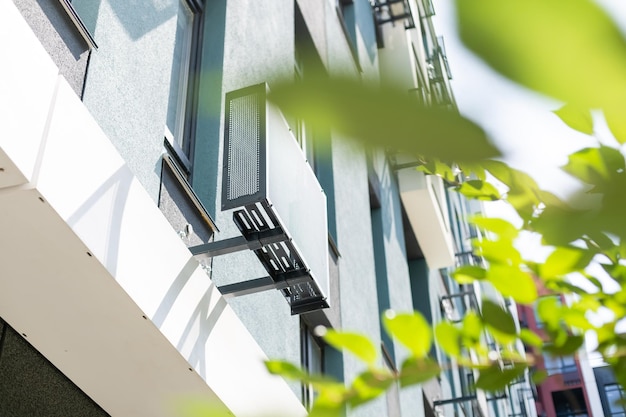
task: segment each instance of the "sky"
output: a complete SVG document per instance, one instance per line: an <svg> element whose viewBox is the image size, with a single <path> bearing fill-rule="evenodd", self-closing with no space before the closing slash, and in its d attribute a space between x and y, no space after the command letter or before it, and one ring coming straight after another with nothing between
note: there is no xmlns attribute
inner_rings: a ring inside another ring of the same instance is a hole
<svg viewBox="0 0 626 417"><path fill-rule="evenodd" d="M564 198L578 189L578 184L568 175L558 168L567 162L567 155L579 149L589 146L594 146L596 140L568 128L552 111L557 109L563 104L518 86L497 74L464 47L458 38L455 25L455 16L453 0L438 0L435 4L435 25L438 33L444 37L445 46L453 77L452 84L455 97L460 111L467 117L479 123L504 153L504 160L514 167L522 170L532 175L542 188L547 189ZM598 0L622 27L626 29L626 0ZM602 140L611 143L612 139L600 117L596 125L597 136Z"/></svg>

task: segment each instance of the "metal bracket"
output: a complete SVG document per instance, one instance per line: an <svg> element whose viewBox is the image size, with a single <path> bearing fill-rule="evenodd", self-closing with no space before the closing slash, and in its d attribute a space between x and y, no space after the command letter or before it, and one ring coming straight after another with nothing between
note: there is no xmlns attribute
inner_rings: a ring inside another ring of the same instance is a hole
<svg viewBox="0 0 626 417"><path fill-rule="evenodd" d="M295 249L290 237L284 230L270 208L268 202L248 205L243 209L233 212L233 220L243 235L215 242L203 244L189 248L196 259L205 259L251 249L265 268L269 276L258 278L221 286L217 288L226 299L275 289L280 290L291 306L292 314L300 314L306 312L328 307L328 303L321 294L316 294L317 289L309 271Z"/></svg>

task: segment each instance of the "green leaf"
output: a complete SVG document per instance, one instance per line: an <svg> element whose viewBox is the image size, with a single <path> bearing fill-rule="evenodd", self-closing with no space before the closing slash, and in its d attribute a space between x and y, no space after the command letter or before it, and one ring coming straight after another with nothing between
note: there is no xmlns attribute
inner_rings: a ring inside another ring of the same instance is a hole
<svg viewBox="0 0 626 417"><path fill-rule="evenodd" d="M324 334L323 338L328 344L339 350L345 350L351 353L369 365L373 365L377 358L377 349L367 337L363 335L349 332L340 332L330 329Z"/></svg>
<svg viewBox="0 0 626 417"><path fill-rule="evenodd" d="M451 275L455 280L461 284L469 284L477 280L481 280L486 278L487 271L483 268L478 266L472 265L463 265L452 272Z"/></svg>
<svg viewBox="0 0 626 417"><path fill-rule="evenodd" d="M220 401L210 401L205 398L195 397L189 397L185 396L176 400L175 407L177 415L181 417L232 417L233 415Z"/></svg>
<svg viewBox="0 0 626 417"><path fill-rule="evenodd" d="M475 241L474 243L477 250L477 254L485 258L490 264L499 264L513 266L517 266L523 261L520 253L513 245L513 241L503 240L492 241L490 240L483 240L481 241Z"/></svg>
<svg viewBox="0 0 626 417"><path fill-rule="evenodd" d="M343 404L326 404L320 403L316 401L308 415L310 417L342 417L344 414L344 408Z"/></svg>
<svg viewBox="0 0 626 417"><path fill-rule="evenodd" d="M546 244L558 246L566 246L570 243L581 238L589 231L597 231L593 222L593 217L588 212L567 208L548 206L541 214L538 218L534 219L531 223L533 230L541 234L543 242Z"/></svg>
<svg viewBox="0 0 626 417"><path fill-rule="evenodd" d="M540 268L540 273L543 278L549 278L560 277L570 273L582 270L587 266L594 256L594 253L574 247L557 247L548 257L544 263Z"/></svg>
<svg viewBox="0 0 626 417"><path fill-rule="evenodd" d="M484 323L500 332L511 335L516 335L516 327L515 322L510 312L499 305L485 298L482 303L482 319Z"/></svg>
<svg viewBox="0 0 626 417"><path fill-rule="evenodd" d="M542 193L537 184L529 175L510 167L506 164L500 161L489 160L482 163L484 168L493 176L504 184L509 188L506 199L517 212L522 219L527 220L532 218L536 208L542 201L540 197Z"/></svg>
<svg viewBox="0 0 626 417"><path fill-rule="evenodd" d="M621 144L626 143L626 119L624 116L624 108L621 106L616 107L614 106L609 106L604 108L604 113L605 119L610 130L616 140Z"/></svg>
<svg viewBox="0 0 626 417"><path fill-rule="evenodd" d="M292 80L273 84L268 97L289 116L306 120L308 125L323 131L331 129L344 137L355 139L366 145L394 149L412 154L439 158L446 161L476 161L491 157L499 154L498 150L489 142L483 130L474 123L456 113L433 107L422 106L410 97L405 90L397 90L364 84L363 80L311 76L295 84Z"/></svg>
<svg viewBox="0 0 626 417"><path fill-rule="evenodd" d="M541 384L548 376L548 375L547 371L543 370L537 370L532 373L532 374L531 378L533 383L537 385Z"/></svg>
<svg viewBox="0 0 626 417"><path fill-rule="evenodd" d="M590 330L595 328L589 321L583 311L576 310L569 308L562 310L562 316L565 323L571 328L575 328L583 330Z"/></svg>
<svg viewBox="0 0 626 417"><path fill-rule="evenodd" d="M567 104L554 112L563 122L573 129L585 134L592 135L593 133L593 120L590 111L587 109L583 109L571 104Z"/></svg>
<svg viewBox="0 0 626 417"><path fill-rule="evenodd" d="M408 358L402 365L399 377L401 386L404 387L417 384L420 384L429 380L439 375L441 370L438 364L430 358Z"/></svg>
<svg viewBox="0 0 626 417"><path fill-rule="evenodd" d="M482 0L479 7L472 1L456 0L460 35L464 43L497 71L510 79L534 90L583 108L614 107L624 102L623 93L626 89L626 43L614 21L592 0L516 0L512 1Z"/></svg>
<svg viewBox="0 0 626 417"><path fill-rule="evenodd" d="M283 377L296 380L301 380L307 378L307 373L297 366L289 362L281 360L268 360L264 362L267 369L271 374L283 376Z"/></svg>
<svg viewBox="0 0 626 417"><path fill-rule="evenodd" d="M506 220L500 218L492 217L475 216L470 219L470 222L483 229L496 234L502 239L509 240L513 240L519 235L519 230L512 224Z"/></svg>
<svg viewBox="0 0 626 417"><path fill-rule="evenodd" d="M442 350L448 354L449 356L458 358L461 354L461 348L460 343L461 337L461 333L455 326L448 322L440 322L435 329L435 336L438 343Z"/></svg>
<svg viewBox="0 0 626 417"><path fill-rule="evenodd" d="M501 199L500 193L498 191L495 186L487 182L479 180L469 180L464 182L459 186L457 187L457 191L469 198L481 200L491 201L495 201Z"/></svg>
<svg viewBox="0 0 626 417"><path fill-rule="evenodd" d="M514 380L524 375L526 367L527 366L517 365L513 367L505 369L501 369L497 366L490 367L481 369L479 376L475 384L476 388L491 392L497 391L501 390Z"/></svg>
<svg viewBox="0 0 626 417"><path fill-rule="evenodd" d="M563 343L546 344L543 348L544 351L553 355L558 355L567 356L572 355L583 345L584 341L584 337L580 335L570 335L564 339Z"/></svg>
<svg viewBox="0 0 626 417"><path fill-rule="evenodd" d="M520 331L519 337L525 344L536 347L540 347L543 345L543 341L539 335L528 329L523 328Z"/></svg>
<svg viewBox="0 0 626 417"><path fill-rule="evenodd" d="M310 374L303 370L299 367L287 361L281 360L268 360L264 362L267 369L271 374L282 376L284 378L312 384L317 387L326 386L331 386L336 384L339 382L329 376Z"/></svg>
<svg viewBox="0 0 626 417"><path fill-rule="evenodd" d="M333 387L323 389L319 391L312 408L309 413L309 417L340 417L343 415L345 406L344 405L349 396L348 391L343 385L340 384Z"/></svg>
<svg viewBox="0 0 626 417"><path fill-rule="evenodd" d="M582 181L590 184L599 185L611 180L624 171L625 167L624 158L619 150L605 146L601 146L596 148L585 148L568 156L568 163L562 169L566 172Z"/></svg>
<svg viewBox="0 0 626 417"><path fill-rule="evenodd" d="M519 269L520 268L497 264L490 266L487 276L487 280L499 291L505 296L511 296L517 303L527 304L531 303L537 299L537 289L534 281L530 274Z"/></svg>
<svg viewBox="0 0 626 417"><path fill-rule="evenodd" d="M349 399L349 404L353 407L357 406L372 400L383 394L395 380L395 376L386 370L369 370L357 376L353 382L351 387L354 394Z"/></svg>
<svg viewBox="0 0 626 417"><path fill-rule="evenodd" d="M430 350L432 342L431 326L419 312L397 314L389 311L383 317L384 326L388 333L410 350L412 355L418 358L425 357Z"/></svg>
<svg viewBox="0 0 626 417"><path fill-rule="evenodd" d="M540 298L537 304L537 313L542 322L549 328L554 329L558 328L561 317L561 302L559 296L545 296Z"/></svg>
<svg viewBox="0 0 626 417"><path fill-rule="evenodd" d="M471 345L474 345L480 342L481 334L484 328L480 317L474 311L469 311L463 319L461 332L463 338L465 342Z"/></svg>

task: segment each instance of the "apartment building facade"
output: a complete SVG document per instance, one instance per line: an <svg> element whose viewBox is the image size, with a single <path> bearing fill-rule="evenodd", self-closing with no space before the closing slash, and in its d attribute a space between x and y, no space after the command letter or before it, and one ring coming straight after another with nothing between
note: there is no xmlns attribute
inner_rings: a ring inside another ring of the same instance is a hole
<svg viewBox="0 0 626 417"><path fill-rule="evenodd" d="M432 24L433 7L429 1L379 2L321 0L281 1L126 0L13 0L0 3L0 55L6 60L0 71L0 108L6 134L0 139L0 313L3 327L0 348L0 414L14 416L177 416L177 404L192 396L228 409L234 416L304 415L315 394L308 388L267 374L262 359L280 357L349 382L363 369L356 359L326 347L312 331L318 325L364 333L381 347L380 362L395 370L407 353L382 332L379 315L386 310L419 310L434 323L447 318L446 312L475 308L486 289L459 287L445 272L467 258L467 244L475 235L463 220L470 204L448 191L441 180L415 171L411 160L387 151L370 151L333 131L315 131L302 120L289 120L263 98L274 82L288 77L303 78L315 72L359 78L405 89L423 103L455 109L444 47ZM472 372L461 369L434 350L447 372L431 383L390 393L346 414L357 416L505 416L532 407L515 389L500 397L489 397L471 388ZM322 156L316 146L328 142L330 150ZM241 141L253 150L238 151Z"/></svg>
<svg viewBox="0 0 626 417"><path fill-rule="evenodd" d="M545 372L546 378L536 386L536 399L537 415L546 417L567 416L592 416L601 414L598 409L599 405L595 383L590 385L587 380L585 372L593 372L584 359L585 354L582 350L571 355L552 355L547 353L539 354L535 353L535 372ZM521 321L523 325L542 337L547 338L544 325L534 306L518 306ZM544 297L551 297L556 304L566 303L562 296L552 294L544 289L540 294Z"/></svg>

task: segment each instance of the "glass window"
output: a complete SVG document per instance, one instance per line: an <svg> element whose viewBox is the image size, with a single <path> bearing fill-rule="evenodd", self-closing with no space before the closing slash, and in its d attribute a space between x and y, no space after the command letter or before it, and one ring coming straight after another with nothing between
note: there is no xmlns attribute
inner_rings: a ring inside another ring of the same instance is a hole
<svg viewBox="0 0 626 417"><path fill-rule="evenodd" d="M625 397L624 394L624 390L617 384L608 384L603 387L605 392L609 409L610 417L626 417L626 410L624 407L623 402Z"/></svg>
<svg viewBox="0 0 626 417"><path fill-rule="evenodd" d="M313 334L313 330L303 321L301 321L301 362L302 368L311 374L324 374L324 350L322 341ZM309 384L303 384L302 389L302 399L303 403L307 409L311 408L315 399L315 393L312 386Z"/></svg>
<svg viewBox="0 0 626 417"><path fill-rule="evenodd" d="M184 134L185 122L185 109L187 102L187 90L189 82L189 74L192 50L194 14L186 0L178 0L178 11L176 17L176 36L174 46L174 53L172 59L172 70L170 80L170 94L167 109L166 136L171 143L176 145L186 155L188 155L188 143L186 143Z"/></svg>
<svg viewBox="0 0 626 417"><path fill-rule="evenodd" d="M560 374L577 371L577 367L573 356L554 356L545 354L543 357L544 359L544 365L548 375Z"/></svg>

